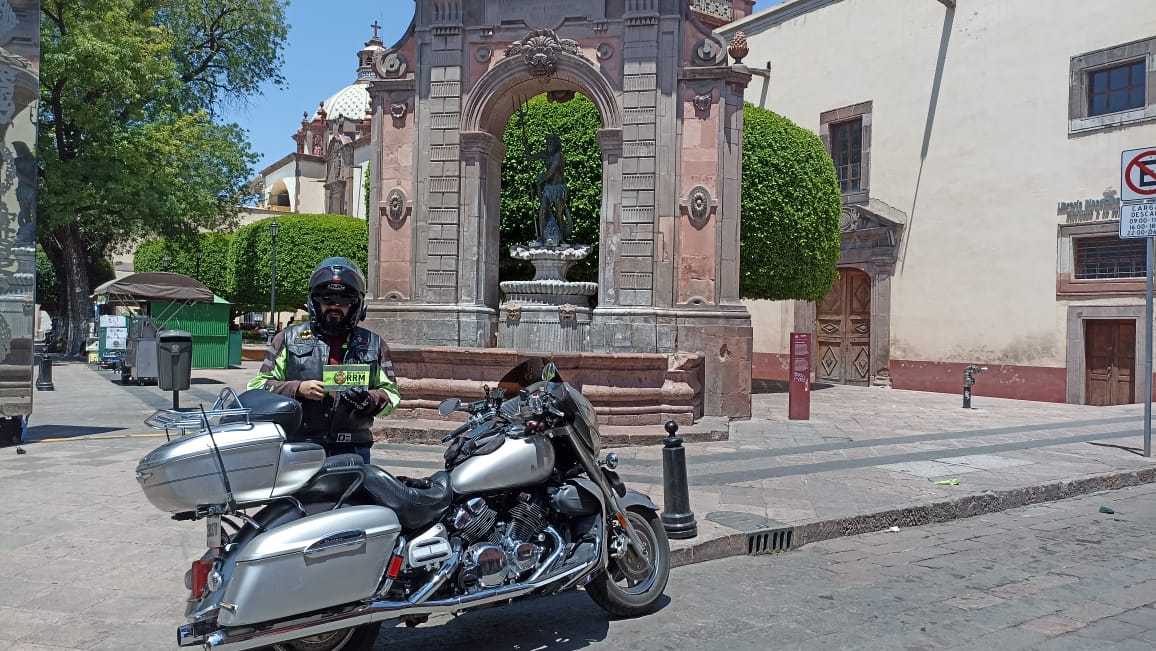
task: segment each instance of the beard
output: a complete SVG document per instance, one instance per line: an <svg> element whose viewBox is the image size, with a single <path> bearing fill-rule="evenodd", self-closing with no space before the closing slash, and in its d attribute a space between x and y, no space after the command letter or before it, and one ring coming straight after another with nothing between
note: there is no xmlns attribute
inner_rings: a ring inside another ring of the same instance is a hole
<svg viewBox="0 0 1156 651"><path fill-rule="evenodd" d="M324 311L323 316L325 323L333 325L339 325L343 320L345 316L340 310L334 309L329 309Z"/></svg>

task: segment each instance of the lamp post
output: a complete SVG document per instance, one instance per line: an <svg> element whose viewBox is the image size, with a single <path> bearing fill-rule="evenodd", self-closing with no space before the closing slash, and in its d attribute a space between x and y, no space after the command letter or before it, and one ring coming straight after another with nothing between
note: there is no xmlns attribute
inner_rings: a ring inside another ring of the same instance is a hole
<svg viewBox="0 0 1156 651"><path fill-rule="evenodd" d="M199 249L194 252L195 264L195 276L199 281L199 272L201 260L203 254L202 250Z"/></svg>
<svg viewBox="0 0 1156 651"><path fill-rule="evenodd" d="M162 270L168 272L171 260L170 256L165 255L162 260Z"/></svg>
<svg viewBox="0 0 1156 651"><path fill-rule="evenodd" d="M279 228L278 222L274 220L269 225L269 230L271 238L271 286L270 309L270 320L267 328L270 340L275 332L275 299L276 277L276 251Z"/></svg>

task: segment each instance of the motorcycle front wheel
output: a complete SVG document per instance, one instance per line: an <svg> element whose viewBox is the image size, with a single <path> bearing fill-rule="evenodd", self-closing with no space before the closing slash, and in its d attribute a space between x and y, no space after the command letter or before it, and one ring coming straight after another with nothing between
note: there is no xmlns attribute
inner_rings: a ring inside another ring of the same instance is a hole
<svg viewBox="0 0 1156 651"><path fill-rule="evenodd" d="M265 651L371 651L382 626L382 622L372 623L308 637L267 647Z"/></svg>
<svg viewBox="0 0 1156 651"><path fill-rule="evenodd" d="M627 510L626 515L642 542L642 554L649 563L649 572L644 567L648 564L636 556L637 552L631 548L620 558L611 558L607 572L600 575L586 585L585 591L595 603L610 614L619 617L635 617L651 613L656 610L669 578L670 562L669 543L659 515L647 509L636 507Z"/></svg>

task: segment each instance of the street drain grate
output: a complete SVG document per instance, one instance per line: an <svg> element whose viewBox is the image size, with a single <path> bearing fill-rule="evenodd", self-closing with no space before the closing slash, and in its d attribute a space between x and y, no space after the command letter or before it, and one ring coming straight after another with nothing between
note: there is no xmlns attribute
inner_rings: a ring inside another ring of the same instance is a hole
<svg viewBox="0 0 1156 651"><path fill-rule="evenodd" d="M747 555L754 555L776 553L790 550L792 546L793 528L786 527L747 533Z"/></svg>

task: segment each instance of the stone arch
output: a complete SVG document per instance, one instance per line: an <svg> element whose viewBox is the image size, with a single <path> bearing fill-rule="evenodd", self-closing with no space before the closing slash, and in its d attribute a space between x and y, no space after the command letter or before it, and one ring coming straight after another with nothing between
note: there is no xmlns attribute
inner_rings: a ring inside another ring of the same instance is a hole
<svg viewBox="0 0 1156 651"><path fill-rule="evenodd" d="M518 108L510 98L528 99L546 92L561 90L579 92L590 98L598 109L604 129L620 129L622 125L622 113L614 89L602 73L583 58L563 52L557 56L557 72L546 81L532 76L520 57L506 57L481 76L470 91L462 110L462 131L467 132L486 132L500 136L499 126L504 127Z"/></svg>

